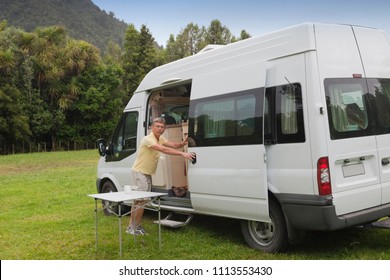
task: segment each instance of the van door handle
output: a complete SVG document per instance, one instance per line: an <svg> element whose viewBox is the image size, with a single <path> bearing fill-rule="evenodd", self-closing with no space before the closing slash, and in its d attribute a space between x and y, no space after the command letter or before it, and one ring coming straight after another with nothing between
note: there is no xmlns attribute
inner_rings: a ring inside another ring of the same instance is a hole
<svg viewBox="0 0 390 280"><path fill-rule="evenodd" d="M382 165L388 165L390 162L390 160L387 158L383 158L381 162L382 162Z"/></svg>
<svg viewBox="0 0 390 280"><path fill-rule="evenodd" d="M196 164L197 160L196 155L196 153L192 153L194 154L194 156L191 162L193 163L191 164Z"/></svg>

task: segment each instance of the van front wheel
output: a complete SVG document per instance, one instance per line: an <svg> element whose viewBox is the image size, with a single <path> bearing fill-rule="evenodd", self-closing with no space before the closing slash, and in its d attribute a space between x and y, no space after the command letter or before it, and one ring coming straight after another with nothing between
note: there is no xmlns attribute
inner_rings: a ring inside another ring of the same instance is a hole
<svg viewBox="0 0 390 280"><path fill-rule="evenodd" d="M249 221L245 220L241 221L241 229L245 240L250 247L264 251L269 253L273 253L283 251L286 247L288 243L288 237L286 224L283 213L279 206L274 202L270 201L269 215L270 215L271 222L269 223L254 221Z"/></svg>
<svg viewBox="0 0 390 280"><path fill-rule="evenodd" d="M108 216L119 213L118 212L118 206L111 203L107 201L102 201L102 205L104 212L105 215ZM101 193L104 193L117 192L117 190L115 186L112 182L108 180L103 185L101 191Z"/></svg>

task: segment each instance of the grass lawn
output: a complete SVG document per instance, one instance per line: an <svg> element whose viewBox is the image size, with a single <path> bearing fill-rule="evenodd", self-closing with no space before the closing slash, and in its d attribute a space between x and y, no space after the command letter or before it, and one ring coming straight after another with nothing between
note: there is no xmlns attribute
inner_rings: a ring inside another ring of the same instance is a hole
<svg viewBox="0 0 390 280"><path fill-rule="evenodd" d="M99 247L96 252L95 242L94 200L86 195L96 192L95 182L98 153L94 150L82 151L24 154L0 156L0 260L95 260L118 259L118 223L117 218L104 216L103 212L99 210ZM158 227L152 222L157 219L157 212L147 211L144 218L144 226L150 234L144 237L137 237L135 244L133 237L124 233L128 217L123 220L123 259L154 260L158 259L207 260L213 259L232 260L264 259L271 260L351 260L360 259L369 260L390 259L390 231L383 229L369 229L353 228L335 232L309 232L304 242L290 247L286 253L270 254L248 248L241 235L238 221L219 217L196 216L187 227L180 229L162 229L162 250L158 250Z"/></svg>

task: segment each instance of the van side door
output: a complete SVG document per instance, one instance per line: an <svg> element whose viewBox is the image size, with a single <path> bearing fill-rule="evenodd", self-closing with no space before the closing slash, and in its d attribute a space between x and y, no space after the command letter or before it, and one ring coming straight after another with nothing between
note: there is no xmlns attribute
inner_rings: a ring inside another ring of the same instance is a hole
<svg viewBox="0 0 390 280"><path fill-rule="evenodd" d="M196 212L207 214L243 219L269 222L267 184L265 154L263 138L263 110L265 83L265 63L254 63L242 65L236 62L226 67L217 67L220 71L204 74L193 79L190 108L189 136L194 140L194 147L189 147L189 152L196 152L196 164L189 164L188 174L192 205ZM232 67L232 65L241 65L238 67Z"/></svg>

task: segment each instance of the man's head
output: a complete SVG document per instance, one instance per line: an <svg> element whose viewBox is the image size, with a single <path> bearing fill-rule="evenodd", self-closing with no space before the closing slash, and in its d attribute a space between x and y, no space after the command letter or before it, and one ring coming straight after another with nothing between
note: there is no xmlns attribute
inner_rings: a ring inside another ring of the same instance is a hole
<svg viewBox="0 0 390 280"><path fill-rule="evenodd" d="M156 138L159 139L160 136L164 133L165 129L165 127L166 123L164 118L160 117L156 118L155 118L152 123L152 131Z"/></svg>

